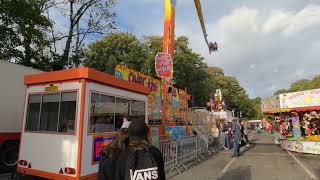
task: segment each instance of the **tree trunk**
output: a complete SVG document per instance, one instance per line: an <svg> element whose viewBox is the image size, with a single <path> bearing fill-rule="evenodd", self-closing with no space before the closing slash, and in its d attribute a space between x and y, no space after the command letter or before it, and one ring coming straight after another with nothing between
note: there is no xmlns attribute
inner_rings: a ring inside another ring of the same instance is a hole
<svg viewBox="0 0 320 180"><path fill-rule="evenodd" d="M29 34L27 33L29 32L28 29L25 29L24 31L23 44L25 51L24 50L25 54L23 61L22 59L22 64L26 66L31 67L32 65L31 61L32 57L32 51L30 46L31 44L31 38Z"/></svg>
<svg viewBox="0 0 320 180"><path fill-rule="evenodd" d="M60 62L59 67L61 67L62 70L63 68L67 63L69 58L69 56L72 40L73 32L73 27L71 26L73 26L71 23L67 39L65 46L65 48L63 54L61 58L61 64Z"/></svg>
<svg viewBox="0 0 320 180"><path fill-rule="evenodd" d="M66 64L67 64L69 57L70 50L73 36L74 24L73 9L73 5L74 1L71 0L70 3L70 25L67 40L65 46L65 48L58 65L57 66L58 69L55 70L63 69Z"/></svg>

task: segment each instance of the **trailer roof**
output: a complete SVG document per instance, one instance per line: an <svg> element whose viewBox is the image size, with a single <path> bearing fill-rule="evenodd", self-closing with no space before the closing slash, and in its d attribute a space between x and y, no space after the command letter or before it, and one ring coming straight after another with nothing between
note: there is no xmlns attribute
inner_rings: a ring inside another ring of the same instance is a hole
<svg viewBox="0 0 320 180"><path fill-rule="evenodd" d="M85 67L81 67L79 68L69 69L65 70L55 71L43 73L28 75L27 74L24 78L24 84L27 85L35 85L40 84L55 83L63 81L68 81L72 80L85 79L95 82L101 83L106 85L111 86L118 88L123 89L142 94L148 95L150 92L149 88L145 87L141 85L130 82L102 72L98 71L97 70Z"/></svg>

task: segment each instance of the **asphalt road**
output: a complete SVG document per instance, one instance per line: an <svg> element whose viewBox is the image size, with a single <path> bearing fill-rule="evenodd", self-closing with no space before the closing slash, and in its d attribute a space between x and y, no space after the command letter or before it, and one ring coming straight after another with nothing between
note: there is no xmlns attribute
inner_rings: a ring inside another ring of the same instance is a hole
<svg viewBox="0 0 320 180"><path fill-rule="evenodd" d="M282 150L279 145L272 144L272 135L264 134L254 134L251 140L254 143L249 147L241 148L241 156L237 158L232 157L232 151L223 151L214 155L204 162L195 166L181 174L171 178L174 180L307 180L320 179L320 156L316 155L292 153Z"/></svg>

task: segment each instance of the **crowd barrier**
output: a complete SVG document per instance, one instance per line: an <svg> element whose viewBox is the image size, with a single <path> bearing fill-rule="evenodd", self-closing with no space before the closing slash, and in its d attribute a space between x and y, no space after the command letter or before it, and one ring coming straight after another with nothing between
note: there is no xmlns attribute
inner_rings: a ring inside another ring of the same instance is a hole
<svg viewBox="0 0 320 180"><path fill-rule="evenodd" d="M183 171L188 169L188 165L195 162L200 162L206 160L210 154L215 153L222 149L219 140L219 138L215 138L208 134L198 134L194 136L183 137L179 137L176 139L171 139L173 138L161 140L159 142L159 148L163 156L165 167L165 171L168 172L176 171L181 174Z"/></svg>

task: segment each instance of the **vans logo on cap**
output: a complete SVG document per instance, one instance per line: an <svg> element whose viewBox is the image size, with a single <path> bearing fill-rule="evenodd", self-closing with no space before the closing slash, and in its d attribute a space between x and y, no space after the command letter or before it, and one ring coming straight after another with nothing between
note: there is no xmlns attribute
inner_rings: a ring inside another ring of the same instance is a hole
<svg viewBox="0 0 320 180"><path fill-rule="evenodd" d="M143 169L132 171L134 170L130 169L130 176L131 180L154 180L158 179L158 168L156 167L153 168Z"/></svg>

